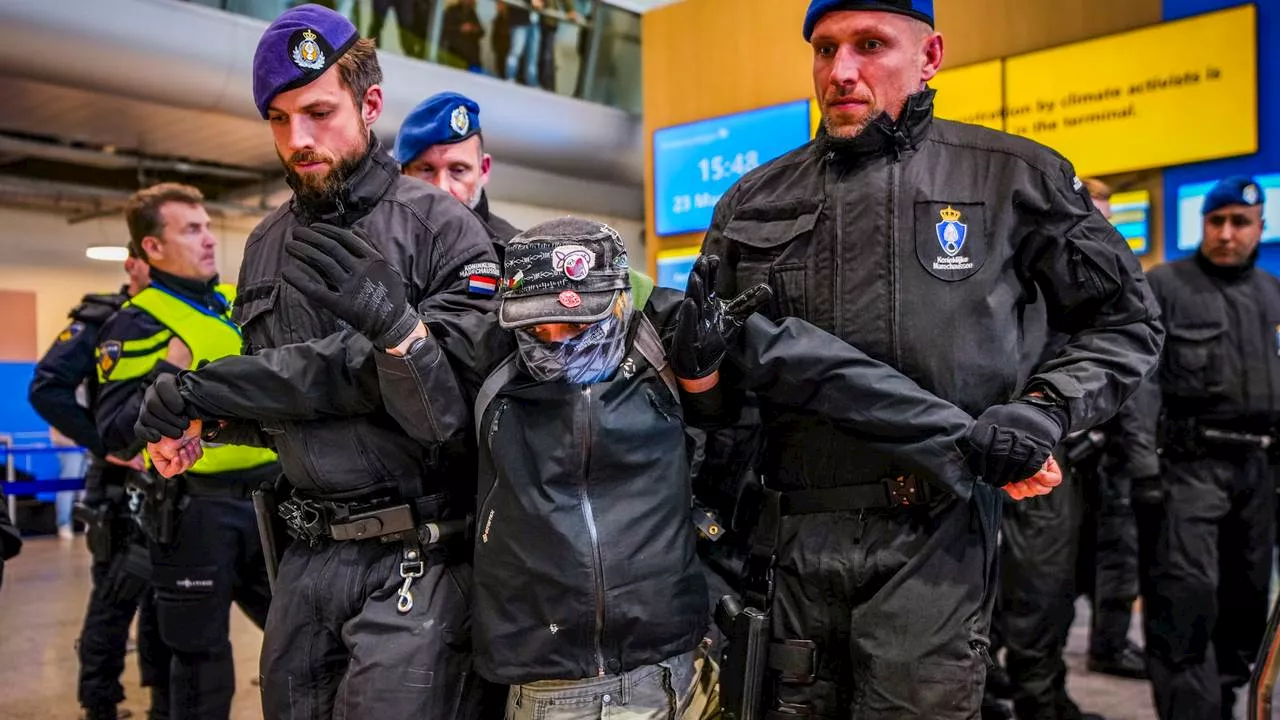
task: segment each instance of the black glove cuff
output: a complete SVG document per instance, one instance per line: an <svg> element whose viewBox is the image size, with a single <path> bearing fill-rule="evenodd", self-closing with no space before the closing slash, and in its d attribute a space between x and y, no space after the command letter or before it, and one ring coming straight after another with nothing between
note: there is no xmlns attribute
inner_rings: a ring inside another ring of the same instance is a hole
<svg viewBox="0 0 1280 720"><path fill-rule="evenodd" d="M410 307L406 305L401 316L390 329L375 340L375 346L381 350L396 348L410 336L416 328L420 319L417 313Z"/></svg>

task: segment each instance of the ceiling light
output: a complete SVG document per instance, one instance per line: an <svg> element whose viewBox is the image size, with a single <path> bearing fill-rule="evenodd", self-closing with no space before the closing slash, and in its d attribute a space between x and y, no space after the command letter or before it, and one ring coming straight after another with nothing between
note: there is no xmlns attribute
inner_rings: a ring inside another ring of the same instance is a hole
<svg viewBox="0 0 1280 720"><path fill-rule="evenodd" d="M90 246L84 251L87 258L101 261L122 262L128 258L128 248L121 246L101 245L99 246Z"/></svg>

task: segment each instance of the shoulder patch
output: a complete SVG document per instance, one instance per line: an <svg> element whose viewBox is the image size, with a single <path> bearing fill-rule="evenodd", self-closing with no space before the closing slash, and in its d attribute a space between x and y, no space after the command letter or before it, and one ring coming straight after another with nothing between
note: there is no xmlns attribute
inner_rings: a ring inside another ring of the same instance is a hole
<svg viewBox="0 0 1280 720"><path fill-rule="evenodd" d="M112 372L118 364L122 353L122 346L120 342L116 341L108 341L99 346L98 359L98 364L102 377L105 379L109 378Z"/></svg>
<svg viewBox="0 0 1280 720"><path fill-rule="evenodd" d="M74 339L84 330L85 326L83 322L75 321L70 324L61 332L57 338L59 344L68 342Z"/></svg>

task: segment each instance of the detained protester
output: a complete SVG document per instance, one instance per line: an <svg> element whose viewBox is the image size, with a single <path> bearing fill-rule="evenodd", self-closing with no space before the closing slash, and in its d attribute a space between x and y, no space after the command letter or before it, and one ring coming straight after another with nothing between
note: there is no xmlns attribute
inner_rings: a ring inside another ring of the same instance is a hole
<svg viewBox="0 0 1280 720"><path fill-rule="evenodd" d="M797 320L781 326L744 320L766 292L761 285L726 303L694 288L689 301L630 271L622 241L611 227L566 217L528 230L508 245L500 312L426 339L427 347L443 347L474 403L481 472L475 546L474 633L477 671L492 681L512 685L506 713L510 718L565 717L608 711L639 718L677 716L704 701L706 671L694 669L710 617L703 577L696 565L685 420L702 412L714 417L716 368L731 351L738 366L753 368L749 385L767 385L779 400L836 418L883 440L878 445L936 473L962 474L962 456L957 444L973 420L846 344ZM346 285L345 270L377 252L360 238L300 238L288 247L306 269L285 275L298 289L357 328L365 326L354 299L334 291ZM782 378L776 347L803 345L809 375L797 383ZM424 379L408 373L383 373L384 398L419 396ZM388 405L402 425L433 426L425 409L411 403ZM702 370L691 394L677 389L667 363ZM915 424L884 423L872 410L891 404L911 411ZM716 260L705 259L695 272L712 279ZM690 287L710 289L709 278ZM394 285L389 273L378 280Z"/></svg>
<svg viewBox="0 0 1280 720"><path fill-rule="evenodd" d="M230 639L230 610L234 601L258 627L265 623L270 597L266 569L250 497L253 490L280 473L275 454L267 449L226 445L213 448L181 474L168 479L148 474L137 518L150 550L150 584L154 589L160 637L171 652L168 689L169 718L227 720L235 688L234 661ZM156 382L166 382L204 362L240 353L242 337L229 315L236 288L218 282L215 238L199 189L174 183L164 183L136 192L124 208L134 254L150 266L150 285L133 296L101 329L97 351L99 394L93 408L104 451L129 458L141 447L135 426L144 397ZM141 595L150 591L145 582L135 582L117 601L138 603ZM129 556L138 551L130 547L124 558L127 573L146 580L147 570L132 570ZM153 704L163 697L164 685L158 685Z"/></svg>
<svg viewBox="0 0 1280 720"><path fill-rule="evenodd" d="M421 318L442 326L465 314L488 311L497 271L489 235L476 216L446 193L405 176L369 128L382 112L381 72L374 47L342 16L314 5L301 5L282 14L261 36L254 59L255 103L272 132L294 196L260 223L247 240L234 319L243 329L246 355L217 361L154 388L137 422L159 464L178 472L209 443L268 443L278 450L288 485L274 492L278 509L263 509L263 520L284 514L292 540L273 539L282 549L261 656L263 711L267 718L309 717L464 718L476 716L481 693L470 663L468 597L471 571L457 545L474 492L474 467L461 451L434 441L453 427L464 437L470 415L449 375L431 372L440 354L422 348L428 331ZM349 283L341 291L364 315L367 338L280 279L300 266L285 250L291 239L359 238L378 250L378 257L347 266ZM415 403L433 425L396 423L378 389L379 372L386 370L432 378L437 384L395 401ZM394 284L374 284L377 270L396 273ZM392 311L382 312L389 297L398 300Z"/></svg>
<svg viewBox="0 0 1280 720"><path fill-rule="evenodd" d="M716 289L724 297L765 281L775 290L766 312L775 319L801 318L896 369L931 393L978 418L966 437L969 465L960 460L949 478L917 470L866 446L866 438L835 422L762 403L765 441L761 472L771 492L812 494L823 501L782 507L759 588L771 596L773 639L768 710L815 717L970 718L979 712L988 653L1000 503L996 488L1030 476L1065 435L1109 418L1154 364L1161 340L1157 306L1125 240L1097 213L1067 160L1026 139L934 118L931 80L943 62L943 38L933 30L933 3L928 0L812 0L802 33L813 49L813 76L824 122L816 140L751 172L721 199L702 250L725 260ZM1052 328L1070 337L1059 354L1028 374L1011 360L1023 356L1023 309L1043 296ZM912 500L906 508L886 498L895 492Z"/></svg>
<svg viewBox="0 0 1280 720"><path fill-rule="evenodd" d="M475 211L489 228L500 255L504 247L520 231L505 220L491 213L485 187L489 180L493 159L485 150L478 103L456 92L442 92L428 98L412 110L402 123L392 151L404 174L423 180L450 194Z"/></svg>
<svg viewBox="0 0 1280 720"><path fill-rule="evenodd" d="M1139 529L1140 565L1147 657L1157 712L1161 718L1232 718L1238 690L1247 683L1266 629L1275 527L1274 494L1267 452L1275 448L1280 410L1280 280L1256 265L1264 224L1262 187L1251 177L1230 177L1217 183L1203 200L1203 239L1195 255L1154 268L1148 276L1161 307L1168 336L1159 367L1135 397L1135 444L1127 459Z"/></svg>
<svg viewBox="0 0 1280 720"><path fill-rule="evenodd" d="M119 678L124 671L130 627L136 614L139 619L138 657L142 686L151 688L152 701L149 715L153 720L169 717L168 681L170 656L159 635L154 596L144 579L128 569L135 566L144 572L148 563L144 540L129 512L125 485L131 473L143 470L142 458L123 460L107 454L99 435L92 410L98 396L97 349L100 329L125 303L149 284L149 265L131 252L123 264L130 281L115 294L87 294L69 314L71 322L37 364L28 394L31 405L49 424L88 451L91 460L85 475L85 495L74 514L86 524L86 541L92 557L90 597L77 647L80 663L78 698L87 720L115 719L125 694ZM83 391L87 406L81 404L77 394Z"/></svg>

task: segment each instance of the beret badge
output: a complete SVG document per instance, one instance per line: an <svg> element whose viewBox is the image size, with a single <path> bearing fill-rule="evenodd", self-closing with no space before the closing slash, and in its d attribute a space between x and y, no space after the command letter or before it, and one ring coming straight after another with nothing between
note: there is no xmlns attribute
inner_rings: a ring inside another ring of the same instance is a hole
<svg viewBox="0 0 1280 720"><path fill-rule="evenodd" d="M324 68L326 59L325 55L317 41L318 37L316 33L309 28L300 33L292 45L291 58L295 65L305 70L319 70Z"/></svg>

